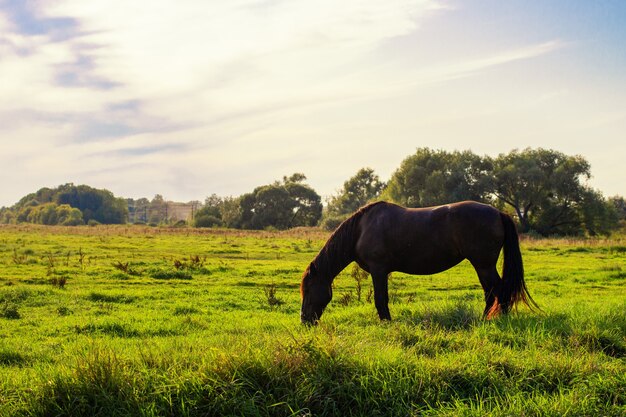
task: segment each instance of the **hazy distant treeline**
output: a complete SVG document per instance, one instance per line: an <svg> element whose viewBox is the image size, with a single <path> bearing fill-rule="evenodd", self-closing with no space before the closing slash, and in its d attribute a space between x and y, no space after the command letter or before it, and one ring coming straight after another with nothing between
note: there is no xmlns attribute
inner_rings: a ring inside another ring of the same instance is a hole
<svg viewBox="0 0 626 417"><path fill-rule="evenodd" d="M0 209L0 220L4 223L32 223L48 225L77 225L102 223L103 224L114 224L125 223L129 215L125 200L115 197L110 191L97 189L84 185L65 184L55 188L42 188L34 193L28 194L12 207Z"/></svg>
<svg viewBox="0 0 626 417"><path fill-rule="evenodd" d="M591 177L590 164L581 156L570 156L554 150L540 149L515 150L495 157L477 155L470 151L447 151L419 148L414 154L407 157L386 183L370 168L363 168L345 182L341 190L323 205L319 194L307 184L305 174L297 173L270 184L262 185L239 197L222 197L214 194L201 201L178 203L167 201L159 194L152 199L121 199L106 190L98 190L85 185L66 184L53 189L45 188L24 197L12 207L0 209L0 221L4 223L29 223L65 225L135 223L205 227L222 227L246 229L281 229L320 225L331 230L361 206L375 200L383 199L410 207L423 207L464 200L474 200L489 203L513 214L518 221L521 231L549 235L607 234L619 227L626 217L626 203L623 197L605 198L600 191L590 188L585 181Z"/></svg>

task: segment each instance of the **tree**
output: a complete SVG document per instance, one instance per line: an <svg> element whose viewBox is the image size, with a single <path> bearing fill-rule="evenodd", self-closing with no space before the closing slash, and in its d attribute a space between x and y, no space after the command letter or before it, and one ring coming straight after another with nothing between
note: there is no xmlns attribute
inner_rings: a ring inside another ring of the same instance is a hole
<svg viewBox="0 0 626 417"><path fill-rule="evenodd" d="M39 205L29 206L21 212L21 217L24 222L47 225L57 225L74 226L84 224L81 211L66 204L59 205L55 203L46 203Z"/></svg>
<svg viewBox="0 0 626 417"><path fill-rule="evenodd" d="M330 198L324 214L324 218L322 222L323 227L329 230L335 229L343 220L363 206L379 197L385 185L375 173L373 169L367 167L361 169L352 177L343 183L343 187L338 194Z"/></svg>
<svg viewBox="0 0 626 417"><path fill-rule="evenodd" d="M295 173L288 177L283 175L283 184L294 183L305 183L303 182L307 180L306 176L302 173Z"/></svg>
<svg viewBox="0 0 626 417"><path fill-rule="evenodd" d="M444 204L457 201L470 200L491 202L491 178L492 162L490 158L477 156L470 151L459 152L435 151L426 148L419 148L415 154L410 156L403 161L399 169L394 172L383 194L383 198L390 200L408 207L423 207Z"/></svg>
<svg viewBox="0 0 626 417"><path fill-rule="evenodd" d="M532 228L543 234L569 233L582 223L576 209L583 201L585 188L581 183L581 179L587 179L591 176L589 163L582 156L568 156L553 150L527 148L522 151L514 150L507 154L500 154L494 161L494 192L499 199L513 208L520 222L522 232L528 232Z"/></svg>
<svg viewBox="0 0 626 417"><path fill-rule="evenodd" d="M157 193L150 202L148 209L148 219L149 223L154 225L166 222L168 213L167 212L167 204L163 196Z"/></svg>
<svg viewBox="0 0 626 417"><path fill-rule="evenodd" d="M345 182L342 189L338 195L331 197L328 206L328 213L331 215L347 215L352 213L369 202L379 197L382 190L385 184L380 179L371 168L362 168L352 177Z"/></svg>
<svg viewBox="0 0 626 417"><path fill-rule="evenodd" d="M44 187L35 192L36 193L31 193L25 196L17 203L13 207L13 209L19 208L20 209L27 206L31 206L55 201L56 194L58 193L58 189L52 189Z"/></svg>
<svg viewBox="0 0 626 417"><path fill-rule="evenodd" d="M100 190L84 185L75 186L72 184L66 184L58 187L55 199L55 202L60 205L65 204L78 209L83 213L83 222L88 223L91 219L104 224L117 224L126 223L128 216L128 207L126 201L120 198L116 198L110 191L104 189Z"/></svg>
<svg viewBox="0 0 626 417"><path fill-rule="evenodd" d="M221 204L220 209L221 218L222 222L225 227L234 228L241 228L242 211L241 206L241 197L224 197Z"/></svg>
<svg viewBox="0 0 626 417"><path fill-rule="evenodd" d="M48 204L41 205L36 208L38 209L34 211L30 214L36 214L32 220L33 223L37 223L47 225L58 225L57 214L57 205L53 203L46 203ZM69 207L69 205L64 204L63 206Z"/></svg>
<svg viewBox="0 0 626 417"><path fill-rule="evenodd" d="M82 212L78 209L72 207L68 205L58 205L56 208L56 212L57 224L67 226L76 226L85 224L83 218Z"/></svg>
<svg viewBox="0 0 626 417"><path fill-rule="evenodd" d="M239 206L238 227L246 229L264 229L270 227L284 229L301 226L311 226L318 223L322 210L321 197L309 186L303 183L306 178L305 174L296 173L289 177L282 177L284 181L258 187L251 193L242 195L238 200Z"/></svg>
<svg viewBox="0 0 626 417"><path fill-rule="evenodd" d="M620 222L621 221L625 221L626 219L626 201L623 197L619 196L616 196L609 198L608 202L615 208L617 216Z"/></svg>
<svg viewBox="0 0 626 417"><path fill-rule="evenodd" d="M606 200L600 192L586 187L583 191L581 201L578 209L582 226L587 233L592 236L597 235L607 235L619 227L619 215L615 206L608 200Z"/></svg>
<svg viewBox="0 0 626 417"><path fill-rule="evenodd" d="M6 207L2 207L1 209L0 207L0 223L5 224L7 224L14 223L15 219L15 214L10 208Z"/></svg>
<svg viewBox="0 0 626 417"><path fill-rule="evenodd" d="M264 229L269 227L273 227L279 229L286 229L290 227L295 207L295 203L292 199L287 189L281 185L274 184L258 187L254 192L254 198L253 215L251 221L250 228L255 229Z"/></svg>
<svg viewBox="0 0 626 417"><path fill-rule="evenodd" d="M129 221L132 223L148 223L148 213L150 204L150 200L146 198L140 198L135 200L130 198L126 199L129 212Z"/></svg>
<svg viewBox="0 0 626 417"><path fill-rule="evenodd" d="M74 184L68 183L55 188L43 188L22 198L11 210L16 214L15 218L17 222L32 222L44 224L62 224L67 221L73 224L81 224L75 217L77 213L62 206L66 206L78 210L81 214L82 222L86 223L91 220L107 224L126 223L128 216L128 204L124 199L116 198L110 191L103 189L97 189L84 185L75 186Z"/></svg>
<svg viewBox="0 0 626 417"><path fill-rule="evenodd" d="M291 200L293 214L290 220L290 227L305 226L315 226L318 222L322 214L323 207L321 203L321 197L311 187L304 183L306 176L300 173L296 173L289 178L284 178L283 185L287 191Z"/></svg>
<svg viewBox="0 0 626 417"><path fill-rule="evenodd" d="M198 210L196 212L194 216L194 227L214 227L223 225L222 218L221 207L223 204L223 199L215 194L213 194L206 198L203 206Z"/></svg>

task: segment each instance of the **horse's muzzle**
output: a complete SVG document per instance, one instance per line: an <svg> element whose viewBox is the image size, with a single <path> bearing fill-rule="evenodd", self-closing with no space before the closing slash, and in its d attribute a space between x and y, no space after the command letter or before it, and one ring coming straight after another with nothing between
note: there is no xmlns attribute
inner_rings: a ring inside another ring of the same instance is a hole
<svg viewBox="0 0 626 417"><path fill-rule="evenodd" d="M301 316L300 314L301 322L304 325L310 326L317 325L318 323L318 315L314 313L308 315L303 311L301 311Z"/></svg>

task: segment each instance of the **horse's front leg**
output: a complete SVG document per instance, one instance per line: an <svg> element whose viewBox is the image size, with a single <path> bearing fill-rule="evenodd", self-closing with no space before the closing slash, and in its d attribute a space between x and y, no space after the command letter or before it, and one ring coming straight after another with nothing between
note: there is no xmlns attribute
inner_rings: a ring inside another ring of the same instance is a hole
<svg viewBox="0 0 626 417"><path fill-rule="evenodd" d="M374 289L374 294L375 304L380 320L391 320L391 317L388 305L389 301L388 290L388 273L386 272L372 270L371 272Z"/></svg>

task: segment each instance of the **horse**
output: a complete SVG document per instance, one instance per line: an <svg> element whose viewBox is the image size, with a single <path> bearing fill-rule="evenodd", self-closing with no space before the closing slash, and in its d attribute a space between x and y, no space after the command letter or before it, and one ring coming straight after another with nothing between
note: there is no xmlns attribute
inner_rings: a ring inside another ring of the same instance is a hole
<svg viewBox="0 0 626 417"><path fill-rule="evenodd" d="M427 208L407 208L387 202L380 201L364 206L338 226L326 243L303 273L300 287L301 297L301 321L305 324L316 324L332 297L332 282L337 275L353 261L372 276L375 305L380 320L391 320L388 291L388 276L392 271L416 275L429 275L444 271L467 259L475 269L484 293L485 300L484 319L490 319L500 314L507 314L512 308L521 303L533 310L537 305L528 292L524 279L524 271L516 225L510 216L491 206L473 201L466 201ZM498 273L496 265L502 249L504 258L502 276Z"/></svg>

